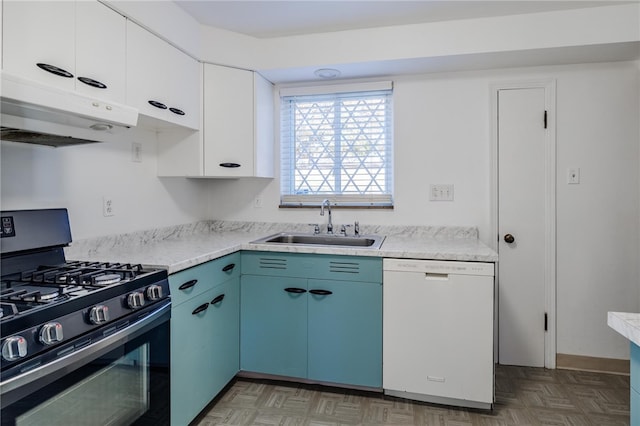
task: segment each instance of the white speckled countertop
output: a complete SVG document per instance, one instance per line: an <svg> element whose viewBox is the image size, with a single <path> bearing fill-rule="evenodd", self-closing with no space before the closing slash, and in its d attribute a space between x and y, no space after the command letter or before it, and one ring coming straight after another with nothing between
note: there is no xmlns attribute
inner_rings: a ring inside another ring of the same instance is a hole
<svg viewBox="0 0 640 426"><path fill-rule="evenodd" d="M607 325L640 347L640 313L609 312L608 313Z"/></svg>
<svg viewBox="0 0 640 426"><path fill-rule="evenodd" d="M339 247L289 246L265 244L251 244L250 242L272 234L285 231L296 232L309 232L310 228L305 224L263 223L218 221L204 221L196 223L106 237L75 241L65 251L67 259L138 263L151 266L166 268L170 274L240 250L251 250L368 256L400 258L493 262L498 261L497 253L478 240L477 227L387 226L371 226L361 225L361 235L377 234L387 236L379 250L361 248Z"/></svg>

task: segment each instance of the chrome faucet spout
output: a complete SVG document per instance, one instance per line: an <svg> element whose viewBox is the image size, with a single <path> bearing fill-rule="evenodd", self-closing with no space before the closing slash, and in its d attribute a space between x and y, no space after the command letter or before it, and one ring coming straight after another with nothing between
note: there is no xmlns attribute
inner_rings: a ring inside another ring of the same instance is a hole
<svg viewBox="0 0 640 426"><path fill-rule="evenodd" d="M330 200L326 199L322 201L321 206L321 210L320 215L324 217L324 211L325 205L327 206L328 214L327 234L333 234L332 216L331 211L331 205Z"/></svg>

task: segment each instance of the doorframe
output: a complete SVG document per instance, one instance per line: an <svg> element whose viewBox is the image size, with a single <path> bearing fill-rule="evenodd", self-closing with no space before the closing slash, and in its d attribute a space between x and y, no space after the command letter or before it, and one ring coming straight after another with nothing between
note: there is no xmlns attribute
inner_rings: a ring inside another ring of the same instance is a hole
<svg viewBox="0 0 640 426"><path fill-rule="evenodd" d="M500 90L537 88L543 88L545 92L545 109L547 113L547 131L545 135L545 264L545 311L547 315L547 331L545 335L545 368L556 369L557 334L556 291L556 190L557 183L556 152L556 79L551 79L498 82L490 84L491 114L491 150L490 177L491 181L490 198L490 227L492 238L491 246L497 253L499 240L498 229L498 95ZM499 292L496 290L496 318L499 313ZM496 360L498 358L498 341L499 331L497 329L495 343ZM496 288L499 289L499 277L496 273ZM499 322L496 319L496 329Z"/></svg>

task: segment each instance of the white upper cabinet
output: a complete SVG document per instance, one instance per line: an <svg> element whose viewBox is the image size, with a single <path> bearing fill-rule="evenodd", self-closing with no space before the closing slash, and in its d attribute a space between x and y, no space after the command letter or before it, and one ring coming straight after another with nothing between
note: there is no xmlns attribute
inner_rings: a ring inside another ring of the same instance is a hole
<svg viewBox="0 0 640 426"><path fill-rule="evenodd" d="M159 134L158 157L158 175L163 176L176 176L222 178L253 177L274 177L273 85L255 72L215 65L204 64L203 117L201 131L189 134L176 132Z"/></svg>
<svg viewBox="0 0 640 426"><path fill-rule="evenodd" d="M204 69L204 175L214 177L273 177L273 85L258 74L250 71L207 64Z"/></svg>
<svg viewBox="0 0 640 426"><path fill-rule="evenodd" d="M76 73L77 77L76 90L88 95L116 101L121 103L125 103L126 75L126 19L122 16L96 1L77 1L76 6Z"/></svg>
<svg viewBox="0 0 640 426"><path fill-rule="evenodd" d="M3 70L23 77L70 90L75 89L75 2L65 1L56 2L46 1L28 1L6 0L3 4Z"/></svg>
<svg viewBox="0 0 640 426"><path fill-rule="evenodd" d="M96 1L23 1L9 0L3 2L3 70L20 76L38 81L45 84L70 90L77 90L85 94L102 99L124 102L125 86L125 18Z"/></svg>
<svg viewBox="0 0 640 426"><path fill-rule="evenodd" d="M254 171L254 73L250 71L206 64L204 70L204 172L206 176L222 176L229 177L252 176Z"/></svg>
<svg viewBox="0 0 640 426"><path fill-rule="evenodd" d="M138 108L140 113L161 121L156 123L159 128L163 127L163 123L172 123L193 129L199 129L200 121L200 94L201 90L200 63L184 53L131 21L127 21L127 48L126 52L127 70L127 104Z"/></svg>

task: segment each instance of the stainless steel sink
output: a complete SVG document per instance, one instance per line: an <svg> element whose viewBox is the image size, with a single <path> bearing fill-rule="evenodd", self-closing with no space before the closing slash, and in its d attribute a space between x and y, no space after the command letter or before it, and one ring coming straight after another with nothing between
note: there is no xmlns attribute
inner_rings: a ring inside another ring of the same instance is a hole
<svg viewBox="0 0 640 426"><path fill-rule="evenodd" d="M256 244L296 245L295 246L303 245L314 246L335 246L374 249L379 249L383 242L385 237L376 235L349 236L322 234L315 234L293 233L283 232L250 242Z"/></svg>

